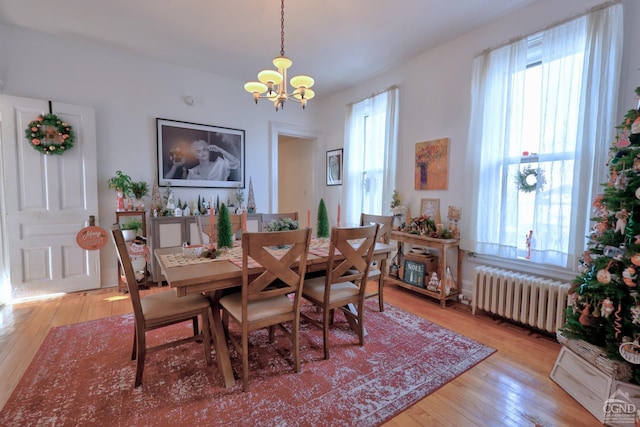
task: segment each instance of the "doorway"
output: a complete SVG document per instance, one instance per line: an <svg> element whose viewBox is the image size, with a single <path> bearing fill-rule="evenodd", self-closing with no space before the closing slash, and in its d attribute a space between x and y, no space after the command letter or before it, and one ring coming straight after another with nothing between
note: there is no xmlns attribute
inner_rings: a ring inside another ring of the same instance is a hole
<svg viewBox="0 0 640 427"><path fill-rule="evenodd" d="M315 140L294 137L283 135L278 138L278 199L277 212L298 212L300 226L307 226L307 210L313 210L314 201L313 196L313 171L314 163L313 159Z"/></svg>
<svg viewBox="0 0 640 427"><path fill-rule="evenodd" d="M298 212L300 227L307 227L307 213L310 212L312 217L309 225L313 227L316 208L317 181L316 177L318 169L316 158L318 157L317 136L311 132L286 125L272 124L271 141L271 155L272 165L270 169L271 181L271 189L270 212Z"/></svg>

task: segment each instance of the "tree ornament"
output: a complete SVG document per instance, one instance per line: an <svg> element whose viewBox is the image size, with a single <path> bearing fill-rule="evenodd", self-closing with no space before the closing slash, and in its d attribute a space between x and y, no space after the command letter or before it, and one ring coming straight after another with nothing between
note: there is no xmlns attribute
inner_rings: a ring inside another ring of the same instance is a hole
<svg viewBox="0 0 640 427"><path fill-rule="evenodd" d="M40 115L34 120L30 122L25 130L25 136L29 141L31 146L38 151L44 154L62 154L67 150L73 147L74 135L71 125L63 121L53 114Z"/></svg>
<svg viewBox="0 0 640 427"><path fill-rule="evenodd" d="M614 309L613 303L608 296L606 299L602 301L601 311L601 315L606 318L607 318L613 313Z"/></svg>
<svg viewBox="0 0 640 427"><path fill-rule="evenodd" d="M604 269L599 270L596 277L598 282L605 285L610 283L611 281L611 275L608 270L612 264L614 262L610 260L606 268Z"/></svg>
<svg viewBox="0 0 640 427"><path fill-rule="evenodd" d="M629 219L630 215L629 211L625 208L621 208L621 210L615 213L615 218L617 219L616 223L616 227L614 231L615 232L621 232L619 233L623 235L625 234L625 230L627 226L627 220Z"/></svg>
<svg viewBox="0 0 640 427"><path fill-rule="evenodd" d="M630 311L632 315L632 324L640 324L640 306L636 305L636 306L630 308Z"/></svg>
<svg viewBox="0 0 640 427"><path fill-rule="evenodd" d="M631 288L635 288L638 284L634 281L637 279L637 273L635 268L631 266L629 266L623 270L622 277L623 275L623 281L627 286Z"/></svg>
<svg viewBox="0 0 640 427"><path fill-rule="evenodd" d="M619 339L618 338L621 332L621 326L622 328L620 312L621 312L621 303L619 303L616 311L614 316L615 316L614 326L615 332L615 339Z"/></svg>

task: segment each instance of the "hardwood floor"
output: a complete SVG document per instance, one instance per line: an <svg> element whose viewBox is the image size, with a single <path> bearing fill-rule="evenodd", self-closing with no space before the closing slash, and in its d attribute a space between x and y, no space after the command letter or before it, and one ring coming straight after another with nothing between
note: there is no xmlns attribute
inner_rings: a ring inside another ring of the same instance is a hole
<svg viewBox="0 0 640 427"><path fill-rule="evenodd" d="M473 316L463 306L440 309L438 302L388 284L385 288L385 301L480 342L497 350L493 355L386 423L385 426L535 426L601 426L597 420L548 377L560 349L560 345L552 339L508 323L496 320L486 315ZM131 306L127 296L113 288L70 294L50 300L24 303L0 308L0 385L0 407L4 405L51 327L118 315L131 312ZM162 288L153 287L148 293Z"/></svg>

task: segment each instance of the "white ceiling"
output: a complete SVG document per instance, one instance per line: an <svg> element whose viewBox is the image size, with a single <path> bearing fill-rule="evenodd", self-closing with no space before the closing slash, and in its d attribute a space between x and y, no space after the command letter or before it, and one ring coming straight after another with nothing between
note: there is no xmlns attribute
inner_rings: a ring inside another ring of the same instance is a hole
<svg viewBox="0 0 640 427"><path fill-rule="evenodd" d="M241 80L255 80L257 72L271 66L271 60L280 53L280 0L0 0L0 23L75 38L88 39L103 44L122 48L160 60ZM285 54L294 61L289 77L298 74L310 74L316 81L315 89L317 97L322 97L370 77L501 16L537 0L285 0Z"/></svg>

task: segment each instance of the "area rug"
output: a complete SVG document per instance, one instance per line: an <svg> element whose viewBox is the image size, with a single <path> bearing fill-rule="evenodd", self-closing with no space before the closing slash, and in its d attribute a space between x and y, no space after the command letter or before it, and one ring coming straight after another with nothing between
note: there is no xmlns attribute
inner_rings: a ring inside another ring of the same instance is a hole
<svg viewBox="0 0 640 427"><path fill-rule="evenodd" d="M357 346L357 336L349 329L344 317L338 314L331 330L331 359L323 360L322 331L302 320L300 350L302 361L300 373L293 373L288 338L278 332L275 343L269 344L266 331L257 331L251 335L250 372L250 392L243 392L241 379L232 388L224 388L215 363L211 366L206 366L201 344L192 343L150 354L147 359L141 388L133 389L134 363L130 359L134 319L132 314L54 328L50 332L0 414L0 426L56 426L69 425L150 426L157 425L186 426L208 425L223 426L376 426L388 420L492 354L493 349L390 305L381 313L376 310L377 302L368 300L365 324L368 333L363 347ZM190 324L185 323L148 333L148 341L155 343L192 332ZM241 378L241 362L236 353L230 350L235 377ZM315 314L309 306L302 308Z"/></svg>

